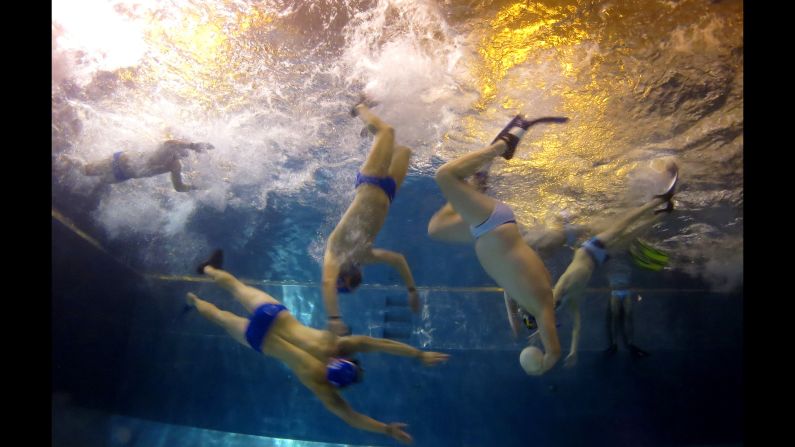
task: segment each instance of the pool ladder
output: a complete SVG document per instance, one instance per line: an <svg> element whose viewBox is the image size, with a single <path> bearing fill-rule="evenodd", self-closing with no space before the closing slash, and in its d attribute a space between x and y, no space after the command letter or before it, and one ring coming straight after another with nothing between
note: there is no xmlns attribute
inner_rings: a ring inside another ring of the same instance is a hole
<svg viewBox="0 0 795 447"><path fill-rule="evenodd" d="M411 337L413 326L413 314L408 305L407 296L404 291L402 294L390 294L386 296L383 314L383 338L392 339L403 342L407 342Z"/></svg>

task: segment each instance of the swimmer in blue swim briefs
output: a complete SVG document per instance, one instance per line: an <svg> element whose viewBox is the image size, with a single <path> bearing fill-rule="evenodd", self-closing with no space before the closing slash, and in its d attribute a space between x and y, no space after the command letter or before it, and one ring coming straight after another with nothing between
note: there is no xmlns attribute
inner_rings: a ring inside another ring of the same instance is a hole
<svg viewBox="0 0 795 447"><path fill-rule="evenodd" d="M570 310L573 318L573 325L570 352L565 361L566 366L572 366L576 363L581 324L580 306L585 294L586 288L595 269L603 265L609 258L609 250L619 247L638 236L639 232L644 231L661 217L673 211L673 198L679 178L678 167L674 161L667 160L665 170L670 179L666 191L662 194L657 195L643 205L632 209L605 230L585 241L575 252L573 260L555 284L554 291L555 306ZM665 204L663 208L657 208Z"/></svg>
<svg viewBox="0 0 795 447"><path fill-rule="evenodd" d="M373 247L373 242L383 226L391 204L407 173L411 151L408 147L395 145L395 130L375 115L363 100L352 109L352 115L360 117L374 137L372 147L352 186L356 192L352 202L327 240L322 269L322 292L327 318L327 328L338 335L346 335L350 331L342 319L338 303L338 293L350 293L358 287L362 280L361 267L366 264L383 263L389 265L399 273L407 288L409 305L416 314L420 308L419 297L411 271L405 258L401 253Z"/></svg>
<svg viewBox="0 0 795 447"><path fill-rule="evenodd" d="M634 344L634 338L633 301L640 300L640 296L637 292L630 290L631 264L625 255L613 261L608 265L608 280L611 290L606 314L607 331L609 346L605 351L606 355L616 354L617 348L617 332L621 334L624 343L633 357L645 357L650 354Z"/></svg>
<svg viewBox="0 0 795 447"><path fill-rule="evenodd" d="M267 356L276 358L293 371L304 386L314 393L327 409L353 427L389 436L403 443L412 443L412 437L404 430L406 423L383 423L353 410L341 395L340 390L350 385L361 382L363 378L363 370L353 355L360 352L381 352L418 359L424 366L433 366L444 362L449 358L448 354L420 350L399 342L365 336L353 336L339 337L328 331L315 329L302 324L277 300L261 290L248 286L222 269L223 253L217 249L209 259L198 266L197 271L212 278L216 284L229 291L250 315L247 319L225 311L191 293L187 293L186 302L189 308L195 308L203 317L226 330L229 335L241 344Z"/></svg>
<svg viewBox="0 0 795 447"><path fill-rule="evenodd" d="M188 155L188 149L200 153L215 148L210 143L195 143L179 140L169 140L162 143L154 152L124 151L117 151L111 157L95 162L82 165L83 175L99 177L106 183L119 183L130 179L150 177L170 172L173 188L179 192L187 192L198 188L184 183L182 179L182 166L180 160Z"/></svg>
<svg viewBox="0 0 795 447"><path fill-rule="evenodd" d="M564 123L568 118L550 117L528 120L517 114L488 146L446 163L436 173L435 180L448 202L433 216L428 225L428 233L431 238L449 242L474 242L475 252L483 268L510 297L528 313L535 316L544 348L543 354L537 347L527 346L520 356L520 364L527 374L540 375L552 368L560 357L560 345L556 329L551 280L551 276L536 252L523 241L513 213L509 206L490 197L476 187L478 180L475 174L499 155L510 161L521 138L532 125L542 123ZM472 177L474 185L466 181L467 177Z"/></svg>

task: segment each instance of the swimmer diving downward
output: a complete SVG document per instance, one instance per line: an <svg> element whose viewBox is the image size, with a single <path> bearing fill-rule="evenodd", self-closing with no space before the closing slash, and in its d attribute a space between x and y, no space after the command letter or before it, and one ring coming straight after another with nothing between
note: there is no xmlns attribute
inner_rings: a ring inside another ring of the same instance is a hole
<svg viewBox="0 0 795 447"><path fill-rule="evenodd" d="M550 117L528 120L517 114L487 147L448 162L439 168L434 178L448 202L433 216L428 225L428 233L431 238L451 242L474 242L477 257L484 269L511 298L528 313L535 316L545 351L543 355L537 347L528 346L520 354L520 364L526 373L533 375L541 375L553 367L561 355L561 350L556 327L551 276L536 252L525 243L519 231L514 214L509 206L486 195L464 179L473 175L499 155L508 160L512 158L521 138L532 125L540 123L565 123L568 118Z"/></svg>
<svg viewBox="0 0 795 447"><path fill-rule="evenodd" d="M403 443L412 443L412 437L404 430L407 425L403 423L384 423L353 410L339 392L346 387L363 381L363 368L353 355L362 352L384 352L389 354L415 358L425 366L433 366L448 360L448 354L420 350L396 341L365 336L352 336L338 337L331 332L312 328L302 324L277 300L263 291L246 285L222 269L223 253L217 249L209 259L198 266L197 272L209 276L215 283L228 291L243 305L250 315L247 319L225 311L191 293L187 293L186 302L188 308L195 308L201 316L226 330L229 335L241 344L284 363L298 378L323 404L327 409L353 427L389 436Z"/></svg>
<svg viewBox="0 0 795 447"><path fill-rule="evenodd" d="M399 273L407 288L409 307L416 313L420 308L419 297L409 265L401 253L374 247L373 242L383 226L393 200L407 173L411 151L408 147L395 145L395 130L371 111L364 100L353 108L351 114L360 118L374 136L372 147L364 163L357 174L354 186L356 192L352 202L328 238L324 255L322 270L322 292L327 318L328 329L338 335L346 335L351 332L342 319L338 301L338 293L350 293L358 287L362 280L361 265L380 263L387 264Z"/></svg>

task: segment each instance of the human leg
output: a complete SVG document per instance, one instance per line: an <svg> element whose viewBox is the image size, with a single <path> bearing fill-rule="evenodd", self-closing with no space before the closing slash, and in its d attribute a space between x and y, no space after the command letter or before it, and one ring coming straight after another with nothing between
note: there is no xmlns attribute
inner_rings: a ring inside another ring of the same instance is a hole
<svg viewBox="0 0 795 447"><path fill-rule="evenodd" d="M211 303L201 299L193 293L188 293L186 297L186 302L188 306L195 307L201 316L215 324L224 328L229 335L238 342L245 346L248 346L245 337L246 328L248 324L248 320L226 311L221 310Z"/></svg>
<svg viewBox="0 0 795 447"><path fill-rule="evenodd" d="M211 277L217 284L231 293L237 301L241 303L249 313L253 313L260 305L267 303L278 303L278 301L263 291L252 287L248 286L226 271L217 269L209 265L204 267L204 273Z"/></svg>
<svg viewBox="0 0 795 447"><path fill-rule="evenodd" d="M445 163L436 173L435 179L445 197L449 202L452 208L468 225L476 226L488 219L494 209L496 200L480 192L464 179L469 176L474 174L480 167L489 162L495 157L504 153L508 146L503 140L497 140L494 144Z"/></svg>
<svg viewBox="0 0 795 447"><path fill-rule="evenodd" d="M473 242L474 240L468 224L463 219L453 208L448 201L440 210L435 213L429 222L428 227L428 235L433 239L448 242L461 242L459 243Z"/></svg>
<svg viewBox="0 0 795 447"><path fill-rule="evenodd" d="M405 146L396 146L393 151L393 153L388 170L388 176L394 179L398 188L401 186L407 174L410 158L412 153L411 149Z"/></svg>
<svg viewBox="0 0 795 447"><path fill-rule="evenodd" d="M642 350L638 346L634 344L634 323L633 310L632 297L628 296L622 301L623 311L622 321L623 331L623 336L624 342L634 357L644 357L649 355L646 351Z"/></svg>
<svg viewBox="0 0 795 447"><path fill-rule="evenodd" d="M618 322L619 306L620 305L617 298L610 295L607 308L607 317L606 321L607 325L607 330L609 345L605 352L607 355L615 353L617 349L616 334L616 326Z"/></svg>
<svg viewBox="0 0 795 447"><path fill-rule="evenodd" d="M393 128L377 116L365 104L360 104L356 106L359 118L367 125L367 127L375 136L371 149L364 163L360 169L360 172L365 175L380 177L386 177L389 173L393 157L394 149L395 133Z"/></svg>

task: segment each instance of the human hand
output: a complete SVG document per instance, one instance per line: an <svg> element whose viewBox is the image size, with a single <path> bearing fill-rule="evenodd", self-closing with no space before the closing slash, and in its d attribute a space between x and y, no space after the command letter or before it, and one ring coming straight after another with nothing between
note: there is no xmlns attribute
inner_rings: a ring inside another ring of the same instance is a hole
<svg viewBox="0 0 795 447"><path fill-rule="evenodd" d="M414 313L418 313L420 310L420 300L418 292L415 288L410 288L408 294L408 302L411 309Z"/></svg>
<svg viewBox="0 0 795 447"><path fill-rule="evenodd" d="M565 358L564 362L564 366L568 368L568 367L572 367L576 365L577 361L577 356L576 352L572 352Z"/></svg>
<svg viewBox="0 0 795 447"><path fill-rule="evenodd" d="M329 318L327 321L327 329L338 336L346 336L351 334L349 327L339 318Z"/></svg>
<svg viewBox="0 0 795 447"><path fill-rule="evenodd" d="M385 425L387 425L385 434L392 437L400 442L405 444L409 444L413 443L412 437L406 432L401 429L407 427L407 424L403 423L390 423Z"/></svg>
<svg viewBox="0 0 795 447"><path fill-rule="evenodd" d="M446 361L450 358L449 354L427 351L422 351L419 358L422 362L424 366L433 366Z"/></svg>
<svg viewBox="0 0 795 447"><path fill-rule="evenodd" d="M214 149L214 147L212 144L205 142L195 142L197 143L192 143L188 146L192 149L198 152L201 152Z"/></svg>

